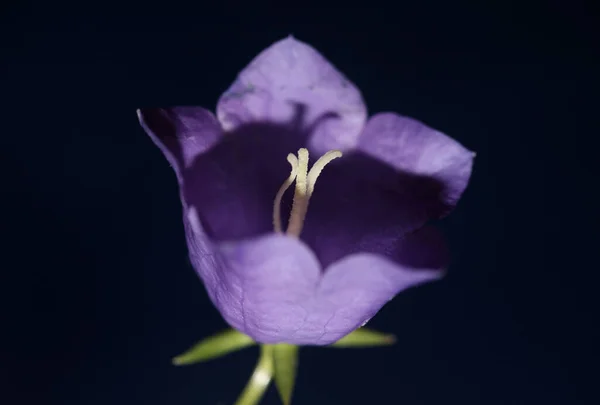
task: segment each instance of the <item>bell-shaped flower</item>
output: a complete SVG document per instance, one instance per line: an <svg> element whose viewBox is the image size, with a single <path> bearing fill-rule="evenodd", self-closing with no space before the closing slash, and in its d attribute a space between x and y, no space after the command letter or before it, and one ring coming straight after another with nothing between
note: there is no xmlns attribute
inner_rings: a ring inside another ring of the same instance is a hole
<svg viewBox="0 0 600 405"><path fill-rule="evenodd" d="M446 216L455 206L469 181L474 154L444 134L417 121L394 113L378 113L369 118L360 91L312 47L289 36L260 53L242 72L217 103L216 114L198 106L139 110L140 122L174 168L180 188L185 232L192 264L202 280L211 300L231 326L262 343L287 343L301 345L325 345L336 341L364 324L400 291L443 276L449 258L442 236L426 222Z"/></svg>

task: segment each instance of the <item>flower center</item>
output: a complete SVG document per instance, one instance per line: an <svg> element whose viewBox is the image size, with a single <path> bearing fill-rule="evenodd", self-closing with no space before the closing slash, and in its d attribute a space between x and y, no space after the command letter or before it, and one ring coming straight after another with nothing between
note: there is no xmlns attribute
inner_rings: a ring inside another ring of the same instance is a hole
<svg viewBox="0 0 600 405"><path fill-rule="evenodd" d="M303 148L298 150L298 155L288 154L287 159L291 166L291 171L289 176L279 189L274 200L273 219L274 228L275 232L283 232L281 220L281 201L284 193L295 180L295 189L292 208L286 233L291 236L299 237L302 230L310 199L314 190L315 184L317 179L326 165L333 160L342 156L342 152L337 150L328 151L315 162L310 170L308 170L309 154L307 149Z"/></svg>

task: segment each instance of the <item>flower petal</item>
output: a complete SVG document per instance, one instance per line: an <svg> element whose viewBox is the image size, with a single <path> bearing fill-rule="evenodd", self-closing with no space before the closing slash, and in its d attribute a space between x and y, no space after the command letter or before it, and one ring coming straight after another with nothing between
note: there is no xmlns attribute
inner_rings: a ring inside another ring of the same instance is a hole
<svg viewBox="0 0 600 405"><path fill-rule="evenodd" d="M141 125L161 151L172 166L175 172L179 183L181 200L183 208L183 221L186 232L189 252L195 267L205 284L216 279L219 269L219 263L215 260L214 245L201 222L193 199L189 198L188 186L194 184L195 177L193 168L199 157L216 143L222 133L220 125L212 113L199 107L175 107L167 109L145 109L137 111Z"/></svg>
<svg viewBox="0 0 600 405"><path fill-rule="evenodd" d="M320 309L332 314L324 326L324 331L318 340L313 344L331 344L367 322L389 301L400 292L409 288L440 277L441 272L433 270L416 272L409 268L397 264L381 256L365 253L361 253L349 256L334 264L327 272L320 290L320 294L327 297L328 308Z"/></svg>
<svg viewBox="0 0 600 405"><path fill-rule="evenodd" d="M242 125L234 131L228 133L211 149L195 159L194 164L187 169L181 188L186 202L197 209L198 215L206 231L215 242L244 239L273 232L273 203L278 189L289 175L290 167L285 158L290 151L296 150L303 145L304 135L290 129L284 125L275 125L259 123Z"/></svg>
<svg viewBox="0 0 600 405"><path fill-rule="evenodd" d="M362 252L383 254L381 247L393 245L407 234L422 227L428 219L435 217L430 208L422 204L423 201L440 201L436 197L442 188L435 179L399 172L382 162L361 153L352 153L334 161L327 166L317 181L314 193L311 199L301 237L313 250L324 267L349 254Z"/></svg>
<svg viewBox="0 0 600 405"><path fill-rule="evenodd" d="M370 119L360 137L358 146L359 150L386 163L399 171L419 176L425 176L438 180L443 187L441 194L436 197L441 197L441 201L423 201L424 204L433 208L432 216L439 217L446 215L453 209L466 187L471 174L473 161L475 154L464 147L459 143L446 135L427 126L416 120L393 113L380 113Z"/></svg>
<svg viewBox="0 0 600 405"><path fill-rule="evenodd" d="M316 50L307 44L297 40L290 36L274 44L262 52L239 74L237 79L219 100L217 108L217 117L226 130L231 130L244 123L254 121L285 123L299 118L295 112L299 107L303 113L298 124L313 129L310 144L311 149L320 155L331 149L347 150L355 146L359 135L366 121L366 108L359 90L350 82Z"/></svg>
<svg viewBox="0 0 600 405"><path fill-rule="evenodd" d="M401 291L442 277L449 261L448 249L442 236L435 228L425 227L396 243L393 254L386 256L369 253L360 253L347 256L328 267L319 288L319 295L324 298L319 310L332 313L325 326L320 342L334 342L367 322L389 301Z"/></svg>
<svg viewBox="0 0 600 405"><path fill-rule="evenodd" d="M174 107L172 108L158 108L138 110L138 117L142 126L155 143L160 149L174 169L181 183L184 169L191 166L194 160L199 154L203 153L217 142L222 132L219 123L211 112L199 107Z"/></svg>
<svg viewBox="0 0 600 405"><path fill-rule="evenodd" d="M295 133L285 137L274 136L285 130L280 126L254 124L245 126L234 133L230 133L224 138L219 123L211 112L198 107L176 107L168 109L145 109L138 112L141 124L174 168L179 182L181 198L184 210L193 207L204 232L214 240L238 239L272 231L272 202L277 189L289 170L284 159L266 159L260 152L264 152L269 156L286 156L290 147L290 141L301 136ZM277 138L287 142L283 143L272 142ZM294 147L302 142L297 138Z"/></svg>
<svg viewBox="0 0 600 405"><path fill-rule="evenodd" d="M187 228L192 260L204 281L210 297L230 325L263 343L284 343L308 345L325 345L336 341L358 327L373 316L387 302L402 290L439 277L448 262L445 247L440 245L441 239L424 235L419 232L404 238L396 248L402 257L395 262L379 255L364 253L349 256L333 264L323 274L317 259L307 246L297 239L275 234L245 241L220 244L213 259L208 262L202 246L197 251L192 228ZM212 263L217 265L218 272L206 272Z"/></svg>
<svg viewBox="0 0 600 405"><path fill-rule="evenodd" d="M307 246L298 240L283 235L271 234L271 235L239 242L221 244L218 249L223 270L219 274L219 278L206 284L209 294L225 319L230 325L263 343L293 342L295 333L302 333L304 329L311 326L304 323L307 318L314 309L314 295L321 276L320 266L316 258Z"/></svg>
<svg viewBox="0 0 600 405"><path fill-rule="evenodd" d="M469 179L474 154L450 138L413 120L393 114L378 114L370 120L360 138L357 151L346 155L328 165L317 181L306 218L302 238L313 250L324 267L349 254L362 252L384 254L382 246L392 246L405 235L420 228L430 220L441 218L453 208L466 186Z"/></svg>

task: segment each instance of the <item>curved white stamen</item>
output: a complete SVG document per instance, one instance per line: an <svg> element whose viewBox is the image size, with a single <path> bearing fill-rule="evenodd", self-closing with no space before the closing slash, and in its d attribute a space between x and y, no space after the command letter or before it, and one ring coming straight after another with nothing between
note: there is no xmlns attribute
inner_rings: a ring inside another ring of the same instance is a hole
<svg viewBox="0 0 600 405"><path fill-rule="evenodd" d="M288 154L287 159L292 168L290 175L278 191L275 198L273 212L273 222L275 232L282 232L281 213L281 201L284 194L294 180L296 183L292 208L286 233L291 236L299 237L302 230L310 199L314 191L315 183L325 166L333 160L342 156L342 152L338 150L331 150L318 159L310 170L308 170L309 156L308 149L302 148L298 152L298 157L292 154Z"/></svg>
<svg viewBox="0 0 600 405"><path fill-rule="evenodd" d="M282 232L281 213L280 215L281 207L281 201L283 196L285 192L293 182L296 178L297 173L298 169L298 160L296 156L290 153L287 157L287 161L291 164L291 171L289 176L286 180L282 185L278 191L275 198L273 212L273 220L274 228L275 232Z"/></svg>
<svg viewBox="0 0 600 405"><path fill-rule="evenodd" d="M342 156L342 152L338 150L332 150L327 152L316 161L310 170L308 174L308 182L307 192L309 200L312 195L317 178L318 178L325 166L333 160Z"/></svg>

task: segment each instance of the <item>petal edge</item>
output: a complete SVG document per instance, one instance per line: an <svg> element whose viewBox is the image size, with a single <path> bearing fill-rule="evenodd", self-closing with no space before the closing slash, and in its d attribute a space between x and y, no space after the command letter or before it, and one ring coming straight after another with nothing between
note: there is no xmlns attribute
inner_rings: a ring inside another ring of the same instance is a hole
<svg viewBox="0 0 600 405"><path fill-rule="evenodd" d="M300 125L313 128L310 146L317 154L322 154L331 149L347 150L355 146L359 135L366 121L366 108L359 90L314 48L290 36L273 44L258 55L240 72L236 80L221 97L217 106L217 117L226 130L232 130L244 122L255 121L270 121L280 123L301 119Z"/></svg>
<svg viewBox="0 0 600 405"><path fill-rule="evenodd" d="M398 170L415 175L430 177L439 181L443 188L439 196L442 200L433 216L440 217L445 216L454 208L468 184L471 174L475 154L450 137L414 119L402 116L395 113L379 113L369 120L359 140L358 149L366 154L382 161Z"/></svg>

